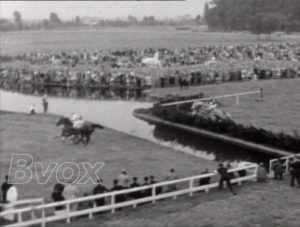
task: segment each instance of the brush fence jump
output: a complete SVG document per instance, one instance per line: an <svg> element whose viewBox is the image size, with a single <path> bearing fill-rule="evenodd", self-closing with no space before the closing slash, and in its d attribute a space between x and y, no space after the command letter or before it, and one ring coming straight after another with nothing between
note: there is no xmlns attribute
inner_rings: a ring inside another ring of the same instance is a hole
<svg viewBox="0 0 300 227"><path fill-rule="evenodd" d="M289 172L290 164L293 158L295 158L295 156L300 156L300 152L299 154L296 154L292 155L279 158L281 161L283 165L284 169L284 174L288 174ZM275 163L277 162L278 158L276 159L271 159L269 162L269 173L270 177L274 177L274 173L272 169Z"/></svg>
<svg viewBox="0 0 300 227"><path fill-rule="evenodd" d="M143 186L135 188L84 197L58 202L51 203L35 206L36 207L18 209L11 211L5 211L0 214L0 218L6 215L16 215L17 219L15 223L6 225L8 227L13 227L29 226L39 224L43 227L48 223L60 220L66 220L67 223L70 223L72 218L86 215L91 219L94 213L97 213L105 211L109 211L113 214L118 208L127 207L131 207L135 208L137 205L145 203L156 203L156 201L168 198L176 199L177 196L187 194L192 197L195 192L203 191L208 192L212 189L218 187L218 173L209 173L170 181L166 181L147 186ZM236 183L239 185L246 181L255 181L257 177L257 164L247 164L246 166L230 169L229 172L238 173L240 171L245 170L247 174L242 177L237 177L231 180L232 183ZM151 190L151 195L147 197L116 203L115 200L116 196L121 195L127 195L133 192L142 192L148 189ZM72 207L84 202L89 202L94 205L92 207L81 210L72 210ZM22 220L22 216L31 211L33 209L40 215L34 219ZM207 185L199 186L198 181L203 178L207 178L208 176L215 181ZM109 204L98 207L94 204L95 199L106 198ZM163 192L159 194L156 193L158 188L166 188L171 185L176 185L176 190ZM63 206L66 208L59 214L55 214L53 211L56 206Z"/></svg>
<svg viewBox="0 0 300 227"><path fill-rule="evenodd" d="M170 106L183 104L190 103L200 101L207 101L215 99L221 99L225 98L236 97L236 103L238 106L239 102L239 97L242 96L255 94L259 94L259 99L258 99L260 102L263 101L263 89L258 90L252 91L247 92L237 93L225 95L209 97L208 98L194 99L181 101L166 103L167 104L162 104L159 106L165 106L163 107Z"/></svg>

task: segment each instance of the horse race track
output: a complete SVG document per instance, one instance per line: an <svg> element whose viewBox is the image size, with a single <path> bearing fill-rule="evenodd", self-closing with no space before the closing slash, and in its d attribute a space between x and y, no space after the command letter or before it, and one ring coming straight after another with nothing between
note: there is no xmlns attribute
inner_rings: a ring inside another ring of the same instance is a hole
<svg viewBox="0 0 300 227"><path fill-rule="evenodd" d="M170 168L175 168L177 174L181 177L189 176L199 174L206 167L215 168L215 164L209 161L196 158L178 151L163 147L150 142L108 129L100 130L96 130L92 136L90 144L86 147L82 145L74 145L70 142L63 143L59 138L53 138L60 134L61 129L56 127L55 125L59 118L56 116L40 114L35 115L0 112L0 120L1 124L0 129L1 134L0 155L0 172L1 182L4 178L4 175L8 173L12 154L29 154L33 156L34 160L45 164L44 171L50 162L57 162L61 163L66 161L78 163L85 162L104 162L105 164L100 173L100 177L103 178L105 186L111 187L113 179L119 175L122 169L126 169L131 177L138 176L141 183L144 176L154 175L158 181L164 179ZM44 197L46 201L50 201L51 192L56 181L54 173L48 184L39 185L35 179L26 184L18 185L19 194L20 198L29 198ZM85 192L90 193L95 185L89 184L79 186L81 194ZM41 172L39 168L36 173L41 177Z"/></svg>

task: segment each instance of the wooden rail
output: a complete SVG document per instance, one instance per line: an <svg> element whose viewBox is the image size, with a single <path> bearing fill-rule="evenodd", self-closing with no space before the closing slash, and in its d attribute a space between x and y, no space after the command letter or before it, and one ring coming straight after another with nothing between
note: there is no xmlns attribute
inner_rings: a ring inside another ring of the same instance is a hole
<svg viewBox="0 0 300 227"><path fill-rule="evenodd" d="M51 203L28 208L23 208L10 211L5 211L0 213L0 217L4 217L6 215L17 215L17 222L10 224L4 226L9 227L16 227L29 226L39 224L43 227L48 223L60 220L66 220L67 223L70 223L72 218L87 215L91 219L94 213L105 211L111 211L112 214L119 208L132 206L134 208L139 204L147 203L150 202L154 204L156 201L167 198L171 198L175 199L181 195L187 194L192 197L195 192L203 191L208 192L212 189L218 187L218 183L214 182L207 185L199 186L196 181L208 177L212 178L218 175L217 173L207 173L209 174L204 174L180 179L162 182L147 186L143 186L131 189L129 189L84 197L58 202ZM239 185L246 181L256 180L257 174L257 164L248 164L250 165L228 170L231 172L236 173L242 170L246 170L247 174L246 176L234 178L230 181ZM142 192L148 189L151 190L151 195L147 197L116 203L115 196L122 195L127 195L133 192ZM41 211L41 217L29 220L22 220L22 214L30 211L33 209L36 211ZM73 204L79 204L83 202L92 202L94 206L83 210L72 210L71 208ZM64 206L67 208L62 213L54 215L52 211L51 215L46 215L47 208L52 210L57 206ZM157 195L157 188L167 187L170 185L176 185L177 189L173 191L168 191ZM98 207L94 204L95 199L108 198L110 202L108 205Z"/></svg>
<svg viewBox="0 0 300 227"><path fill-rule="evenodd" d="M194 99L181 101L173 102L162 104L159 106L165 106L163 107L169 106L178 105L182 104L195 102L200 101L206 101L216 99L220 99L232 97L236 97L236 103L238 106L239 102L239 97L242 96L254 94L259 94L259 101L262 101L263 99L263 89L258 90L252 91L247 92L237 93L225 95L218 96L214 96L206 98Z"/></svg>

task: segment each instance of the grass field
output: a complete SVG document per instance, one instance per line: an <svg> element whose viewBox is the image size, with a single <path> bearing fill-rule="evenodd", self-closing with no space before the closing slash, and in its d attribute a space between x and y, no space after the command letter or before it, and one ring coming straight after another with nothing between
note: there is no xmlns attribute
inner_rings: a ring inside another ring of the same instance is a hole
<svg viewBox="0 0 300 227"><path fill-rule="evenodd" d="M240 97L239 101L239 105L234 104L236 103L235 97L218 100L223 104L222 109L229 112L236 121L245 124L250 124L277 132L285 131L286 133L293 134L295 129L300 135L300 93L299 89L300 85L300 79L288 79L286 80L270 80L260 81L238 82L228 83L213 85L208 85L195 87L191 87L187 90L181 90L178 88L153 89L150 93L156 96L164 96L169 94L176 95L189 95L196 94L203 92L207 97L237 93L258 90L263 87L263 102L259 102L255 101L260 97L258 94Z"/></svg>
<svg viewBox="0 0 300 227"><path fill-rule="evenodd" d="M170 168L175 168L179 176L184 177L199 174L204 168L208 167L214 169L217 165L210 161L199 159L189 155L143 140L108 129L95 131L92 137L91 143L86 148L82 145L75 146L69 142L64 143L59 139L54 139L55 136L60 134L60 128L55 127L58 117L49 115L38 115L20 114L0 112L0 131L1 135L0 146L0 178L2 183L4 175L8 173L12 154L29 154L33 156L34 160L45 164L44 171L50 162L56 162L61 163L67 161L78 163L85 162L104 162L105 164L100 173L105 185L111 187L113 179L117 177L124 167L132 177L137 175L142 183L143 176L155 175L158 180L163 180ZM49 183L41 185L34 179L27 184L18 185L20 198L28 198L45 197L46 201L49 201L53 187L56 182L55 173L50 179ZM80 186L81 193L86 192L90 193L95 185L89 184ZM41 170L38 169L37 174L41 177Z"/></svg>
<svg viewBox="0 0 300 227"><path fill-rule="evenodd" d="M2 33L0 39L1 55L8 54L8 55L21 54L32 52L50 52L71 51L75 50L82 51L100 49L110 49L108 50L119 49L146 48L150 47L159 48L174 48L191 47L207 45L236 45L242 43L258 43L256 35L245 33L210 33L201 31L179 31L171 27L160 27L148 28L136 27L134 28L102 28L98 30L57 31L39 31L17 32L8 32ZM272 42L299 42L299 35L273 35ZM263 38L258 42L265 42Z"/></svg>

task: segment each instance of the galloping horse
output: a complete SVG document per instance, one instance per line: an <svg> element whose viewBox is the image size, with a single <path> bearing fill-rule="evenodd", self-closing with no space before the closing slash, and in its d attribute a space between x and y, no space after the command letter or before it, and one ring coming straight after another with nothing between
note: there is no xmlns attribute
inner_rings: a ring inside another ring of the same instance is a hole
<svg viewBox="0 0 300 227"><path fill-rule="evenodd" d="M61 136L63 137L67 137L74 136L73 139L73 143L77 144L83 140L85 137L85 143L84 141L85 146L89 143L91 134L93 133L96 128L101 129L105 128L101 125L99 124L89 123L91 122L85 122L82 126L78 128L74 128L72 122L69 118L63 117L62 116L56 124L56 126L64 125ZM77 142L76 140L77 138Z"/></svg>

